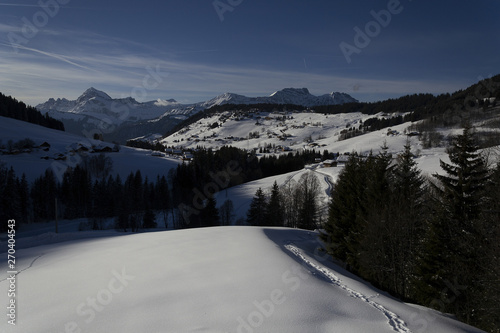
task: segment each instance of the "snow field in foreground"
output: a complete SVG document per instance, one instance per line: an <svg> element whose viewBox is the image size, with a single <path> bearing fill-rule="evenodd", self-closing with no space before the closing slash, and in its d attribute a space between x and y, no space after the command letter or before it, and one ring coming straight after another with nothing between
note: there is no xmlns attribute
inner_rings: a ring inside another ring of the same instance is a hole
<svg viewBox="0 0 500 333"><path fill-rule="evenodd" d="M316 232L279 228L220 227L127 235L119 237L81 239L73 242L50 244L17 250L17 313L16 326L8 325L5 316L0 325L0 332L35 332L39 333L82 332L331 332L480 332L475 329L430 310L405 304L382 293L334 264L323 253L316 251L320 245ZM0 286L4 291L8 288L8 279L1 279ZM7 271L6 260L0 266L3 272Z"/></svg>

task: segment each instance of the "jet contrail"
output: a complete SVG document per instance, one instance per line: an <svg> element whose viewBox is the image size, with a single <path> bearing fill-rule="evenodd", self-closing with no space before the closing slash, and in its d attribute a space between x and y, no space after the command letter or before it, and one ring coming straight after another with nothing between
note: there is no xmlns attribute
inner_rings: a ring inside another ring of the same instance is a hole
<svg viewBox="0 0 500 333"><path fill-rule="evenodd" d="M18 4L4 3L0 3L0 6L5 6L22 7L40 7L39 5L27 4Z"/></svg>
<svg viewBox="0 0 500 333"><path fill-rule="evenodd" d="M38 49L30 48L17 44L12 44L14 45L4 43L0 43L1 44L5 46L12 46L21 49L37 53L60 60L69 64L86 70L95 71L94 69L81 65L72 61L61 55L56 54L39 50Z"/></svg>

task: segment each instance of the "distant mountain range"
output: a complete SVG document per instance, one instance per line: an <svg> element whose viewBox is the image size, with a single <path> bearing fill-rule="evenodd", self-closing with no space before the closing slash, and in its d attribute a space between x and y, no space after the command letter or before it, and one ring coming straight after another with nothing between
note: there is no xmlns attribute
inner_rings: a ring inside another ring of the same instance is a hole
<svg viewBox="0 0 500 333"><path fill-rule="evenodd" d="M94 118L98 120L106 121L116 125L129 121L136 121L146 119L152 119L160 117L170 108L181 106L174 100L160 100L141 103L130 97L118 99L114 99L104 92L93 88L88 88L77 100L57 99L51 98L46 102L38 105L35 107L43 113L47 112L56 119L64 120L69 119L78 121L86 117Z"/></svg>
<svg viewBox="0 0 500 333"><path fill-rule="evenodd" d="M75 100L49 98L47 102L37 105L36 108L43 113L48 113L51 117L63 121L67 131L79 134L88 134L94 132L101 132L106 140L110 141L114 140L122 143L128 139L153 133L165 133L181 121L198 112L217 105L230 104L291 104L306 107L313 107L323 105L336 105L358 101L347 94L336 92L319 96L312 95L307 88L298 89L292 88L287 88L264 97L249 97L232 93L226 93L204 102L189 104L182 104L173 99L165 100L158 100L141 103L131 97L114 99L104 92L91 87Z"/></svg>
<svg viewBox="0 0 500 333"><path fill-rule="evenodd" d="M352 102L358 102L348 94L336 92L319 96L312 95L307 88L298 89L294 88L287 88L282 90L275 92L269 96L261 97L248 97L232 93L226 93L218 96L204 103L207 107L211 107L215 105L230 104L287 104L300 105L306 107L311 107L323 105L337 105Z"/></svg>

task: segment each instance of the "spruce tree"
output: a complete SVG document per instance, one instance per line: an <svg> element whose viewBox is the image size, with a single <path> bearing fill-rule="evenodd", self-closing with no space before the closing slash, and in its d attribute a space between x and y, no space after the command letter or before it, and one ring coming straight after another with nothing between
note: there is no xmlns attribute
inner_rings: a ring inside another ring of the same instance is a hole
<svg viewBox="0 0 500 333"><path fill-rule="evenodd" d="M427 212L424 205L425 197L425 193L424 180L411 152L411 147L410 142L406 142L403 153L398 158L398 163L394 169L393 196L391 202L391 228L392 241L391 243L394 255L393 270L394 268L394 285L393 290L399 295L407 299L412 297L411 281L415 274L416 260L420 244L423 234L423 223Z"/></svg>
<svg viewBox="0 0 500 333"><path fill-rule="evenodd" d="M34 181L33 185L31 189L31 198L33 202L34 212L34 216L35 222L44 221L55 218L55 199L57 195L58 189L55 176L51 169L47 169L45 173Z"/></svg>
<svg viewBox="0 0 500 333"><path fill-rule="evenodd" d="M111 174L108 178L106 186L108 197L109 206L107 208L107 212L109 213L108 217L112 217L116 216L121 212L119 207L122 200L123 194L122 195L123 190L121 180L118 174L115 179Z"/></svg>
<svg viewBox="0 0 500 333"><path fill-rule="evenodd" d="M220 219L219 212L216 206L216 201L214 197L213 196L209 196L206 201L205 206L202 210L200 214L200 225L209 227L214 226L219 226L220 224Z"/></svg>
<svg viewBox="0 0 500 333"><path fill-rule="evenodd" d="M143 221L142 225L144 229L157 228L156 217L154 213L151 209L147 209L144 214L143 217Z"/></svg>
<svg viewBox="0 0 500 333"><path fill-rule="evenodd" d="M16 189L16 178L13 168L8 169L3 163L0 166L0 216L1 222L0 232L7 230L7 221L13 219L17 220L20 217L18 208L16 207L19 200Z"/></svg>
<svg viewBox="0 0 500 333"><path fill-rule="evenodd" d="M487 246L488 252L485 258L486 267L484 277L480 280L485 281L484 292L481 296L480 301L482 305L481 309L477 315L479 317L481 324L479 327L486 331L493 332L500 327L500 312L498 309L498 301L500 298L500 285L499 281L500 271L500 161L494 170L487 190L490 201L488 207L484 212L485 227L487 231L487 235L483 242L483 246Z"/></svg>
<svg viewBox="0 0 500 333"><path fill-rule="evenodd" d="M115 219L115 228L117 231L121 231L126 232L128 227L129 227L129 214L128 214L124 211L123 211L119 213L119 214Z"/></svg>
<svg viewBox="0 0 500 333"><path fill-rule="evenodd" d="M155 192L156 192L156 201L154 205L155 208L160 210L163 212L164 224L165 228L168 228L168 220L169 210L171 207L170 192L167 180L164 175L160 178L158 175L157 179Z"/></svg>
<svg viewBox="0 0 500 333"><path fill-rule="evenodd" d="M393 264L395 254L392 247L395 241L392 232L391 206L390 203L392 195L392 157L387 151L388 147L384 144L381 153L376 156L370 155L364 165L364 174L369 175L366 179L366 186L363 196L362 203L357 215L358 232L353 236L355 244L359 244L359 255L354 255L351 259L351 264L363 277L371 280L380 286L386 289L390 289L394 283L394 269Z"/></svg>
<svg viewBox="0 0 500 333"><path fill-rule="evenodd" d="M29 191L29 185L25 175L24 172L20 180L18 180L17 184L18 192L18 196L20 203L20 223L28 223L29 215L30 204Z"/></svg>
<svg viewBox="0 0 500 333"><path fill-rule="evenodd" d="M439 189L441 200L445 208L451 219L456 221L465 230L472 231L471 228L474 229L472 221L478 218L484 203L483 197L485 188L488 180L488 170L484 160L478 151L478 147L474 140L472 128L470 124L466 124L461 135L457 136L453 146L449 149L448 154L452 164L440 161L441 168L447 173L443 175L436 174L435 177L439 180L441 187Z"/></svg>
<svg viewBox="0 0 500 333"><path fill-rule="evenodd" d="M130 189L129 195L131 195L132 202L132 206L135 211L139 211L143 209L144 205L144 199L145 201L144 194L143 179L140 170L137 170L133 178L133 180Z"/></svg>
<svg viewBox="0 0 500 333"><path fill-rule="evenodd" d="M91 226L92 230L102 230L104 227L104 218L107 217L107 210L109 206L107 200L109 196L107 195L106 190L106 185L105 181L96 180L92 189L91 195L92 199L90 214Z"/></svg>
<svg viewBox="0 0 500 333"><path fill-rule="evenodd" d="M278 186L276 180L272 187L271 193L267 209L267 225L272 226L284 226L284 217L280 190Z"/></svg>
<svg viewBox="0 0 500 333"><path fill-rule="evenodd" d="M267 201L263 191L260 187L256 192L256 193L250 205L249 211L247 213L247 223L253 226L266 226L267 205Z"/></svg>
<svg viewBox="0 0 500 333"><path fill-rule="evenodd" d="M78 165L74 168L68 168L64 174L61 189L61 200L65 208L64 211L64 217L66 218L87 217L90 212L92 189L91 179L86 169L82 168Z"/></svg>
<svg viewBox="0 0 500 333"><path fill-rule="evenodd" d="M363 163L358 156L353 154L349 158L343 170L341 171L334 189L329 207L329 213L328 220L324 227L324 231L320 236L325 244L327 252L337 259L347 263L347 258L357 254L358 246L354 242L353 237L359 230L356 216L362 205L362 199L365 186L365 182L363 170Z"/></svg>
<svg viewBox="0 0 500 333"><path fill-rule="evenodd" d="M485 206L485 191L489 176L488 170L475 142L471 126L466 124L461 135L457 136L448 152L451 163L441 162L441 166L446 175L434 175L439 184L434 185L434 189L437 194L437 207L435 217L429 226L424 246L424 252L419 267L420 275L419 284L420 288L419 299L426 304L436 307L440 310L454 313L463 321L474 324L474 313L480 305L476 303L477 295L482 293L482 286L478 278L484 274L484 266L485 253L483 245L485 235L481 213ZM441 295L440 301L436 301L436 295Z"/></svg>

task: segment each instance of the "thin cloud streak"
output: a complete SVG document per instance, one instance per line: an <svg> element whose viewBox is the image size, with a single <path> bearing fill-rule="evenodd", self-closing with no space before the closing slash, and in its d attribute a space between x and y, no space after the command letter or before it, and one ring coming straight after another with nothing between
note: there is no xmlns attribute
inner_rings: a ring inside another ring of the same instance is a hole
<svg viewBox="0 0 500 333"><path fill-rule="evenodd" d="M39 5L27 4L20 4L4 3L0 3L0 6L4 6L17 7L40 7Z"/></svg>
<svg viewBox="0 0 500 333"><path fill-rule="evenodd" d="M56 59L60 60L74 66L78 67L82 69L93 71L94 70L90 68L76 63L68 59L64 56L58 54L47 52L40 50L23 46L19 44L15 44L11 45L3 43L0 43L1 44L5 46L13 46L19 49L25 50L37 53Z"/></svg>

